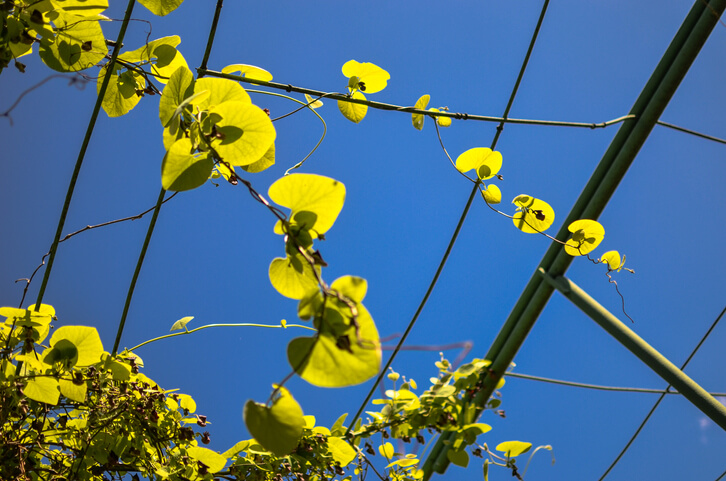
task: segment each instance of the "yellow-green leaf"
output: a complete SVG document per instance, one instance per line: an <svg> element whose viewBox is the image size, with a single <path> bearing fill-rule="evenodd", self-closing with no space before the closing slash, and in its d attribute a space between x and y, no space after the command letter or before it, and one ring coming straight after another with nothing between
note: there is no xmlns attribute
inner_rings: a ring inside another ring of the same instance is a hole
<svg viewBox="0 0 726 481"><path fill-rule="evenodd" d="M387 442L382 445L380 445L378 449L380 454L384 457L388 459L390 459L394 456L395 452L393 447L391 443Z"/></svg>
<svg viewBox="0 0 726 481"><path fill-rule="evenodd" d="M87 390L87 386L85 381L80 384L75 384L73 381L65 379L59 379L59 385L60 393L67 398L74 401L81 403L85 401L86 397Z"/></svg>
<svg viewBox="0 0 726 481"><path fill-rule="evenodd" d="M140 3L155 15L160 16L164 16L173 11L184 1L182 0L139 0L139 4Z"/></svg>
<svg viewBox="0 0 726 481"><path fill-rule="evenodd" d="M174 142L165 155L162 163L161 172L161 177L162 187L167 190L174 191L187 191L198 187L204 184L209 177L213 167L214 163L208 153L192 153L193 150L191 140L185 137Z"/></svg>
<svg viewBox="0 0 726 481"><path fill-rule="evenodd" d="M271 407L250 400L245 404L243 417L250 434L266 449L279 456L287 455L296 448L301 437L305 423L302 409L286 388L280 387L278 392L279 396L274 400Z"/></svg>
<svg viewBox="0 0 726 481"><path fill-rule="evenodd" d="M586 255L597 247L603 239L605 231L602 225L597 221L585 219L575 221L568 226L568 229L572 234L571 238L567 241L564 247L566 253L572 256L577 256Z"/></svg>
<svg viewBox="0 0 726 481"><path fill-rule="evenodd" d="M304 95L309 108L315 109L323 106L323 102L320 100L314 100L311 96L306 93Z"/></svg>
<svg viewBox="0 0 726 481"><path fill-rule="evenodd" d="M517 211L513 217L513 223L517 228L526 233L540 233L548 229L554 221L555 217L554 211L549 204L543 201L527 195L519 195L511 202L517 206Z"/></svg>
<svg viewBox="0 0 726 481"><path fill-rule="evenodd" d="M102 104L102 107L109 117L118 117L124 115L130 111L138 104L141 99L141 95L137 92L143 91L146 85L144 77L134 71L128 70L124 70L121 66L117 65L112 72ZM99 93L102 85L103 79L106 74L108 65L106 65L100 70L100 75L97 80L97 93Z"/></svg>
<svg viewBox="0 0 726 481"><path fill-rule="evenodd" d="M23 393L29 398L47 404L56 405L58 402L60 394L58 380L53 377L39 376L29 380L23 389Z"/></svg>
<svg viewBox="0 0 726 481"><path fill-rule="evenodd" d="M236 101L251 104L251 99L243 87L236 82L227 79L207 77L196 80L194 87L194 94L199 93L204 91L208 92L208 97L197 99L192 103L201 110L206 110L224 102Z"/></svg>
<svg viewBox="0 0 726 481"><path fill-rule="evenodd" d="M467 150L458 157L455 164L457 169L461 172L464 173L474 169L481 180L486 180L495 176L501 168L502 164L502 154L496 151L493 151L489 148L483 148L479 147Z"/></svg>
<svg viewBox="0 0 726 481"><path fill-rule="evenodd" d="M371 63L360 63L355 60L350 60L343 65L342 70L343 75L350 79L357 76L355 88L366 93L377 93L385 88L390 77L389 73L383 69Z"/></svg>
<svg viewBox="0 0 726 481"><path fill-rule="evenodd" d="M367 292L367 281L362 278L354 276L344 276L335 280L330 287L344 296L357 303L362 302Z"/></svg>
<svg viewBox="0 0 726 481"><path fill-rule="evenodd" d="M359 123L366 115L368 109L367 105L338 100L337 103L339 109L345 117L355 123ZM359 91L354 91L351 95L352 98L363 100L366 100L365 96Z"/></svg>
<svg viewBox="0 0 726 481"><path fill-rule="evenodd" d="M481 191L483 197L486 202L490 204L497 204L501 202L502 195L500 190L497 185L491 184L485 190Z"/></svg>
<svg viewBox="0 0 726 481"><path fill-rule="evenodd" d="M436 120L437 124L441 127L448 127L451 125L452 121L453 120L449 117L443 116L436 116ZM435 108L429 108L428 110L434 113L439 113L440 111L439 109Z"/></svg>
<svg viewBox="0 0 726 481"><path fill-rule="evenodd" d="M103 353L103 346L99 334L95 328L87 326L64 326L57 329L52 336L50 340L50 346L53 347L62 340L68 340L76 347L78 354L77 366L88 366L101 360L101 356Z"/></svg>
<svg viewBox="0 0 726 481"><path fill-rule="evenodd" d="M222 69L222 73L227 74L234 74L236 73L240 76L268 82L272 80L273 78L272 74L266 70L255 66L243 64L234 64L226 66Z"/></svg>
<svg viewBox="0 0 726 481"><path fill-rule="evenodd" d="M47 38L43 38L40 43L39 54L44 63L52 69L63 72L77 72L94 66L103 60L108 52L103 33L98 20L87 17L66 14L59 10L60 15L53 19L57 34L54 40Z"/></svg>
<svg viewBox="0 0 726 481"><path fill-rule="evenodd" d="M276 137L276 131L268 115L260 108L250 103L239 101L226 101L211 108L210 115L220 116L221 120L216 122L216 131L219 137L212 140L211 144L224 161L233 166L242 166L255 163L265 155L272 145Z"/></svg>
<svg viewBox="0 0 726 481"><path fill-rule="evenodd" d="M459 451L456 451L450 448L447 452L447 458L455 465L466 468L469 462L469 456L466 450L463 449Z"/></svg>
<svg viewBox="0 0 726 481"><path fill-rule="evenodd" d="M194 80L192 72L187 68L179 67L170 77L162 93L159 103L159 115L162 126L167 127L173 117L182 111L178 108L186 105L185 100L189 99L193 94L193 86Z"/></svg>
<svg viewBox="0 0 726 481"><path fill-rule="evenodd" d="M529 451L532 445L531 443L518 441L507 441L497 445L496 450L504 452L507 457L512 458L520 455L525 453Z"/></svg>
<svg viewBox="0 0 726 481"><path fill-rule="evenodd" d="M344 204L346 192L344 184L332 178L311 174L292 174L281 178L271 185L268 191L269 198L277 204L292 209L289 217L291 225L296 225L296 215L303 213L313 214L315 218L313 224L309 224L312 216L305 214L305 228L315 237L326 232L332 227ZM282 229L278 226L275 232L282 234Z"/></svg>
<svg viewBox="0 0 726 481"><path fill-rule="evenodd" d="M622 269L621 257L618 251L613 250L607 252L602 255L599 262L606 263L609 269L612 270L618 271Z"/></svg>
<svg viewBox="0 0 726 481"><path fill-rule="evenodd" d="M339 437L329 436L327 439L328 443L328 447L332 455L334 460L342 466L346 466L356 458L356 451L352 448L348 442Z"/></svg>
<svg viewBox="0 0 726 481"><path fill-rule="evenodd" d="M74 15L86 17L98 15L108 8L108 0L51 0L51 2L55 8L59 8L69 13Z"/></svg>
<svg viewBox="0 0 726 481"><path fill-rule="evenodd" d="M414 113L412 116L412 122L414 127L418 130L422 130L424 124L425 116L424 114ZM418 99L414 106L415 109L421 110L425 110L430 100L430 95L426 94Z"/></svg>
<svg viewBox="0 0 726 481"><path fill-rule="evenodd" d="M187 454L193 459L205 465L209 473L215 473L223 469L227 462L227 458L209 449L203 447L193 446L187 449Z"/></svg>
<svg viewBox="0 0 726 481"><path fill-rule="evenodd" d="M318 283L312 267L303 256L298 254L292 257L282 258L275 258L270 265L269 270L269 275L270 281L274 288L281 294L286 297L294 299L302 299L308 291L318 289ZM319 275L320 268L316 266Z"/></svg>
<svg viewBox="0 0 726 481"><path fill-rule="evenodd" d="M170 331L174 332L173 331L185 329L186 331L186 326L190 321L194 319L194 316L186 316L176 321L172 326L170 330Z"/></svg>
<svg viewBox="0 0 726 481"><path fill-rule="evenodd" d="M275 164L275 144L273 143L264 155L257 161L250 164L241 166L244 171L251 173L258 173L263 171Z"/></svg>

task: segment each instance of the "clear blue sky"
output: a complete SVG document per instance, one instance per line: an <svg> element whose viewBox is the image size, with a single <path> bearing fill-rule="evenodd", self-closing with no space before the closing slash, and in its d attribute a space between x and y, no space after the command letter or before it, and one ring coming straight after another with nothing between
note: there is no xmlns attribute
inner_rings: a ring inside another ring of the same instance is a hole
<svg viewBox="0 0 726 481"><path fill-rule="evenodd" d="M391 72L388 88L368 98L409 106L422 94L431 94L431 106L448 106L452 111L501 116L540 12L541 2L395 2L359 4L334 2L226 2L209 68L244 62L268 69L278 82L327 91L342 91L347 83L339 68L350 59L375 63ZM407 114L371 110L358 126L343 118L331 100L319 111L328 122L328 136L302 170L336 178L348 187L345 207L320 249L330 267L323 273L328 281L349 273L368 279L366 303L383 337L403 331L422 297L456 225L471 188L444 157L430 119L422 132L414 130ZM600 220L607 232L595 256L613 248L625 254L636 273L616 276L636 332L680 366L726 304L723 257L726 146L656 126ZM129 347L164 333L182 316L196 316L190 327L217 322L294 322L297 303L279 296L266 279L269 261L285 252L281 239L271 231L275 220L239 186L209 184L174 199L163 207L140 278L121 346ZM511 117L599 123L627 114L692 4L688 2L552 2L512 111ZM15 279L29 276L49 247L75 160L94 101L95 83L79 91L57 78L25 97L12 115L13 125L0 118L3 165L0 187L4 232L0 239L0 305L18 305L23 287ZM550 243L545 237L523 234L479 200L473 207L437 287L408 341L415 346L473 341L472 356L483 356ZM595 392L510 378L502 391L507 418L484 417L495 428L479 440L493 446L510 438L553 446L557 463L552 467L546 454L534 458L527 480L596 480L613 460L652 405L656 395ZM284 348L299 332L242 328L213 330L161 342L138 351L147 364L146 374L163 386L191 394L211 421L212 448L221 451L247 436L240 412L246 399L266 400L271 386L289 372ZM157 97L146 97L132 113L119 119L100 118L73 200L65 232L140 212L154 205L160 186L160 165L163 154ZM56 307L60 324L96 325L109 351L149 218L78 235L61 246L44 301ZM556 211L554 235L619 127L595 130L509 124L496 147L503 155L503 209L512 212L511 199L522 192L546 200ZM555 293L516 359L518 372L605 385L662 388L665 383L565 299ZM669 395L608 479L716 479L725 469L726 434L684 399ZM726 98L724 94L726 26L719 24L663 115L663 121L726 138ZM134 17L152 20L152 38L180 34L180 49L192 68L200 64L215 3L189 0L167 18L155 19L139 5ZM261 193L316 144L323 127L311 113L303 112L277 122L277 166L248 178ZM371 384L336 390L315 388L296 378L288 385L307 413L330 425L341 411L355 412ZM708 391L726 392L723 364L726 326L719 325L686 371ZM620 300L601 269L580 258L567 274L622 319ZM456 121L442 136L452 157L472 147L490 146L496 124ZM25 89L51 74L35 57L23 76L10 67L0 76L1 112ZM439 356L434 352L402 352L393 368L425 385ZM270 96L253 95L253 101L278 116L295 106ZM142 45L149 25L136 21L124 43L132 49ZM452 466L444 479L481 479L480 462L466 472ZM119 23L104 24L107 38L115 38ZM122 18L121 2L115 2L108 16ZM510 479L505 470L494 473L491 479ZM40 278L32 286L29 299L35 299Z"/></svg>

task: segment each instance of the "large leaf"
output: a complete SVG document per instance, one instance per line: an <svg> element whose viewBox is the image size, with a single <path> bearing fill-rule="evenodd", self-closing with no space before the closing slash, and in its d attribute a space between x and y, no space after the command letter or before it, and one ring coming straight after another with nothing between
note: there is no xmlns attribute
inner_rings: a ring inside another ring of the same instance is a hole
<svg viewBox="0 0 726 481"><path fill-rule="evenodd" d="M57 329L50 339L50 345L53 347L62 340L70 341L76 348L78 352L77 366L88 366L101 360L101 356L103 353L103 346L99 334L95 328L87 326L64 326Z"/></svg>
<svg viewBox="0 0 726 481"><path fill-rule="evenodd" d="M193 93L194 78L192 73L188 68L180 67L172 74L163 91L159 104L159 115L162 126L166 127L174 115L180 113L177 110L183 103L186 99L190 98Z"/></svg>
<svg viewBox="0 0 726 481"><path fill-rule="evenodd" d="M77 72L94 66L104 59L108 51L102 30L97 20L80 16L61 14L56 10L56 18L51 17L56 27L57 36L53 42L48 38L43 38L40 43L39 54L44 63L52 69L63 72Z"/></svg>
<svg viewBox="0 0 726 481"><path fill-rule="evenodd" d="M138 92L142 91L146 85L144 77L136 72L130 70L126 70L117 63L112 72L102 104L102 107L109 117L118 117L124 115L133 109L141 100L141 96ZM100 93L104 77L109 65L105 65L101 70L100 75L97 80L97 93Z"/></svg>
<svg viewBox="0 0 726 481"><path fill-rule="evenodd" d="M208 96L202 99L196 100L193 104L201 110L206 110L219 104L232 101L242 102L252 104L251 99L243 87L236 82L226 79L207 77L196 80L194 88L194 93L198 93L204 91L208 92Z"/></svg>
<svg viewBox="0 0 726 481"><path fill-rule="evenodd" d="M213 107L210 111L210 115L222 117L215 125L219 138L214 139L211 144L224 161L233 166L243 166L255 163L265 155L272 145L276 137L276 131L268 115L259 107L243 101L227 101ZM201 81L205 79L196 82L195 92ZM209 99L214 99L214 92Z"/></svg>
<svg viewBox="0 0 726 481"><path fill-rule="evenodd" d="M287 455L295 449L300 441L305 423L302 409L285 387L279 387L279 395L273 402L271 407L250 400L245 404L243 416L247 428L254 438L266 449L279 456Z"/></svg>
<svg viewBox="0 0 726 481"><path fill-rule="evenodd" d="M174 191L184 191L196 188L204 184L209 177L213 168L214 163L208 153L192 153L192 145L189 138L184 137L174 142L166 154L162 162L161 175L162 187L167 190Z"/></svg>
<svg viewBox="0 0 726 481"><path fill-rule="evenodd" d="M273 143L265 154L257 161L253 163L246 165L240 167L245 171L251 173L258 173L263 171L275 164L275 144Z"/></svg>
<svg viewBox="0 0 726 481"><path fill-rule="evenodd" d="M59 383L55 377L39 376L29 380L23 389L23 393L29 398L44 403L53 405L57 404L60 396Z"/></svg>
<svg viewBox="0 0 726 481"><path fill-rule="evenodd" d="M164 16L173 11L180 5L182 4L183 0L139 0L139 4L140 3L149 10L155 15L160 16Z"/></svg>
<svg viewBox="0 0 726 481"><path fill-rule="evenodd" d="M331 436L327 438L329 448L334 460L342 466L345 466L354 460L356 456L356 451L351 447L349 443L340 437Z"/></svg>
<svg viewBox="0 0 726 481"><path fill-rule="evenodd" d="M305 213L311 213L316 216L313 225L306 225L305 229L311 232L315 237L328 231L334 223L344 204L346 192L344 184L332 178L311 174L291 174L278 180L269 187L268 194L271 200L278 204L291 209L291 224L295 225L295 219L298 214ZM282 234L279 224L276 228L276 232Z"/></svg>
<svg viewBox="0 0 726 481"><path fill-rule="evenodd" d="M134 63L138 62L151 63L149 69L159 82L166 83L171 75L180 67L188 68L187 64L184 58L176 48L181 41L180 37L175 35L154 40L133 51L123 53L119 58Z"/></svg>
<svg viewBox="0 0 726 481"><path fill-rule="evenodd" d="M455 166L459 171L464 173L474 169L481 180L485 180L494 177L502 167L502 154L489 148L476 147L468 150L461 154L456 160Z"/></svg>
<svg viewBox="0 0 726 481"><path fill-rule="evenodd" d="M288 345L287 353L289 363L302 378L314 385L324 387L339 387L356 385L366 381L378 373L381 362L381 352L378 332L371 316L362 304L357 304L358 314L357 320L361 343L359 344L355 328L351 326L341 330L340 318L331 319L335 309L327 309L323 320L318 325L320 330L317 336L308 338L304 337L293 339Z"/></svg>
<svg viewBox="0 0 726 481"><path fill-rule="evenodd" d="M98 15L108 8L108 0L50 0L54 7L63 9L66 12L74 15L86 17Z"/></svg>

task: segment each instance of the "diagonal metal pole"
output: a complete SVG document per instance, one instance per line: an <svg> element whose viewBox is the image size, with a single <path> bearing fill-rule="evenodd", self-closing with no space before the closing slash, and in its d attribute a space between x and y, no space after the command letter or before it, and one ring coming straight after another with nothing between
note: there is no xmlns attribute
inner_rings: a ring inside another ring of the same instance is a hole
<svg viewBox="0 0 726 481"><path fill-rule="evenodd" d="M630 112L636 118L627 120L623 123L558 233L556 238L564 242L568 236L567 226L577 219L597 219L602 212L682 80L726 8L726 0L697 0L682 24ZM478 418L497 384L512 361L550 298L554 289L536 270L531 278L486 355L486 359L491 360L490 371L482 377L483 387L472 400ZM441 435L426 461L423 468L427 479L433 472L444 473L449 463L447 454L454 432L448 430ZM538 267L553 278L565 274L573 258L565 253L561 244L553 241Z"/></svg>
<svg viewBox="0 0 726 481"><path fill-rule="evenodd" d="M723 429L726 430L726 407L718 401L699 385L633 331L572 281L564 276L554 278L540 271L545 280L572 302L660 376Z"/></svg>

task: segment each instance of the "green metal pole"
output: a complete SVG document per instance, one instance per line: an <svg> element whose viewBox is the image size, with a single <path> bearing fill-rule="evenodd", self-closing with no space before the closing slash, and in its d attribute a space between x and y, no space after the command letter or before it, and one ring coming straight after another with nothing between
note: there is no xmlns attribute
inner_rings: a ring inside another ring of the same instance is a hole
<svg viewBox="0 0 726 481"><path fill-rule="evenodd" d="M554 278L539 270L540 274L553 286L635 355L722 428L726 431L726 407L719 402L705 390L633 331L572 281L564 276Z"/></svg>
<svg viewBox="0 0 726 481"><path fill-rule="evenodd" d="M556 238L564 242L568 237L567 226L576 219L597 219L602 212L682 80L722 14L726 8L726 0L697 0L690 11L631 110L635 117L623 123L558 233ZM476 407L478 416L504 373L514 358L549 299L554 289L535 271L498 335L487 353L485 358L492 361L489 372L483 377L483 387L472 401ZM429 478L433 472L444 473L449 463L447 454L454 432L443 432L424 464L425 479ZM565 253L561 244L553 242L538 266L555 278L565 273L573 258Z"/></svg>

